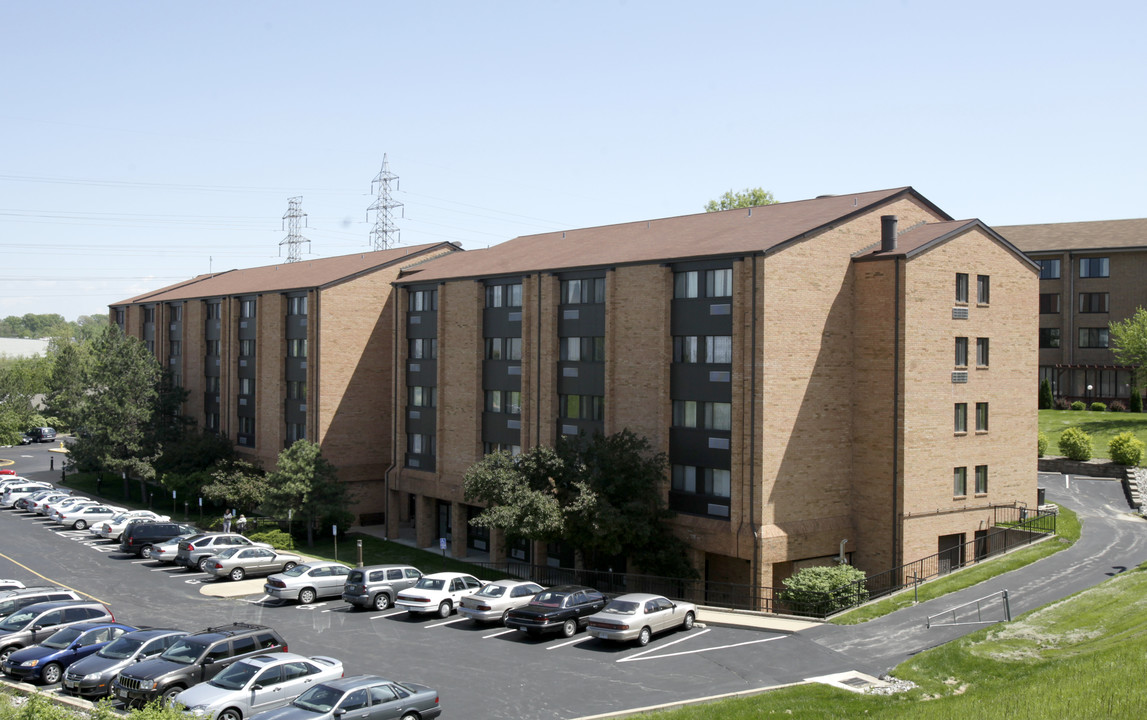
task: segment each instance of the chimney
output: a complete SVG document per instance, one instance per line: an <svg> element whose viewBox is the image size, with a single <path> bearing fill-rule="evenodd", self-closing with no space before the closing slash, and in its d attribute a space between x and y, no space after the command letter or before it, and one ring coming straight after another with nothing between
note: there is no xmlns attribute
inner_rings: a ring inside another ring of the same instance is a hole
<svg viewBox="0 0 1147 720"><path fill-rule="evenodd" d="M891 252L896 250L897 244L897 227L898 217L895 215L886 215L881 217L881 252Z"/></svg>

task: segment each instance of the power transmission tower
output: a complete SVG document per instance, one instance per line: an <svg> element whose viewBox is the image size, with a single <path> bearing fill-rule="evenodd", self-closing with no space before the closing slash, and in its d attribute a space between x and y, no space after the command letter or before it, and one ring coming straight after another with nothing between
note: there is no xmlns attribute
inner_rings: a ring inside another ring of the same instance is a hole
<svg viewBox="0 0 1147 720"><path fill-rule="evenodd" d="M394 223L393 211L404 206L403 204L394 200L391 195L391 182L395 181L395 188L398 188L398 176L389 171L387 157L385 152L381 170L372 183L372 193L378 184L377 199L368 209L368 213L372 211L376 212L376 222L370 233L371 243L374 250L384 250L398 244L400 236L400 231Z"/></svg>
<svg viewBox="0 0 1147 720"><path fill-rule="evenodd" d="M289 209L283 216L284 224L288 230L288 236L279 243L281 256L283 245L287 246L288 250L286 262L298 262L301 258L300 247L303 243L307 243L309 248L310 240L303 237L300 233L300 219L305 227L307 214L301 211L302 196L289 197Z"/></svg>

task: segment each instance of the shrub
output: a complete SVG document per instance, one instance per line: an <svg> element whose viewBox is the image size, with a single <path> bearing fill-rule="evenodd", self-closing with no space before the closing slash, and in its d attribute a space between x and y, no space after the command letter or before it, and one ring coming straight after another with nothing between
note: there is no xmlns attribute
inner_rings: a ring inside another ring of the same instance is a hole
<svg viewBox="0 0 1147 720"><path fill-rule="evenodd" d="M264 542L270 544L277 549L294 550L294 545L293 539L290 534L277 529L251 534L248 538L254 542Z"/></svg>
<svg viewBox="0 0 1147 720"><path fill-rule="evenodd" d="M1065 398L1060 397L1055 400L1055 409L1060 410L1066 410L1071 409L1071 403Z"/></svg>
<svg viewBox="0 0 1147 720"><path fill-rule="evenodd" d="M1143 401L1140 389L1136 389L1132 391L1130 406L1130 412L1143 413Z"/></svg>
<svg viewBox="0 0 1147 720"><path fill-rule="evenodd" d="M826 615L862 603L868 599L868 591L861 581L867 576L863 571L851 565L836 565L832 566L818 566L805 568L783 581L785 589L779 593L779 599L788 606L790 613L801 615Z"/></svg>
<svg viewBox="0 0 1147 720"><path fill-rule="evenodd" d="M1090 436L1078 427L1072 427L1064 431L1059 438L1058 445L1060 453L1072 460L1085 461L1092 458L1092 441Z"/></svg>
<svg viewBox="0 0 1147 720"><path fill-rule="evenodd" d="M1054 402L1050 381L1045 378L1040 384L1038 404L1038 409L1052 409Z"/></svg>
<svg viewBox="0 0 1147 720"><path fill-rule="evenodd" d="M1074 411L1081 411L1085 410L1087 406L1084 402L1080 401L1071 402L1070 409Z"/></svg>
<svg viewBox="0 0 1147 720"><path fill-rule="evenodd" d="M1136 437L1132 432L1128 431L1120 434L1111 439L1108 445L1109 457L1118 464L1128 466L1138 466L1143 458L1144 443Z"/></svg>
<svg viewBox="0 0 1147 720"><path fill-rule="evenodd" d="M1046 453L1049 442L1049 438L1044 432L1040 431L1037 438L1037 449L1038 457L1043 457Z"/></svg>
<svg viewBox="0 0 1147 720"><path fill-rule="evenodd" d="M1094 402L1090 404L1089 410L1095 412L1106 412L1107 407L1104 403L1100 402Z"/></svg>
<svg viewBox="0 0 1147 720"><path fill-rule="evenodd" d="M1108 406L1108 410L1111 412L1127 412L1127 407L1122 401L1118 400L1113 400Z"/></svg>

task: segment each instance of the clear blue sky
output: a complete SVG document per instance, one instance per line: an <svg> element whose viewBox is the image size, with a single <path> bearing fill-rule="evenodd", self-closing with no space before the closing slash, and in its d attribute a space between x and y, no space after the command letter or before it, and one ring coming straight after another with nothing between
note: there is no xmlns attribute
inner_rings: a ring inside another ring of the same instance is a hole
<svg viewBox="0 0 1147 720"><path fill-rule="evenodd" d="M0 315L57 312L69 318L106 311L107 304L196 274L278 262L288 196L302 195L312 258L369 249L371 186L385 152L400 182L402 244L453 240L472 250L530 233L695 213L726 189L763 186L782 201L910 185L957 218L978 217L993 225L1147 217L1147 146L1144 142L1147 2L721 2L627 1L597 2L67 2L44 0L0 3Z"/></svg>

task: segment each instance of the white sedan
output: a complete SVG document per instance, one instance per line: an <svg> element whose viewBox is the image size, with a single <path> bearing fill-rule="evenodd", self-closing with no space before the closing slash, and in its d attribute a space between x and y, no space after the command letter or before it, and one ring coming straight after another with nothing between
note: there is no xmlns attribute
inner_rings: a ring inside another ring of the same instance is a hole
<svg viewBox="0 0 1147 720"><path fill-rule="evenodd" d="M442 572L423 576L413 587L399 592L394 605L411 613L436 613L440 617L448 617L466 595L471 595L482 587L483 583L471 575L454 572Z"/></svg>
<svg viewBox="0 0 1147 720"><path fill-rule="evenodd" d="M83 530L91 526L107 520L123 512L125 508L114 506L97 504L78 508L74 510L62 511L56 520L62 525L69 526L76 530Z"/></svg>
<svg viewBox="0 0 1147 720"><path fill-rule="evenodd" d="M536 583L528 581L507 579L488 583L476 593L465 597L459 603L458 612L476 622L504 621L510 610L526 605L537 593L542 592L544 588Z"/></svg>
<svg viewBox="0 0 1147 720"><path fill-rule="evenodd" d="M73 500L64 501L52 507L48 515L49 519L55 522L59 522L61 517L67 513L76 511L80 508L92 506L101 504L100 502L89 498L77 498Z"/></svg>

